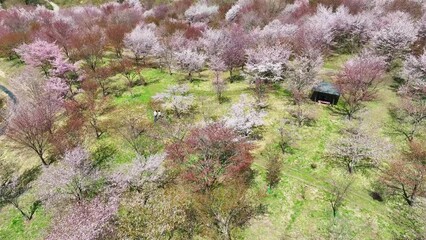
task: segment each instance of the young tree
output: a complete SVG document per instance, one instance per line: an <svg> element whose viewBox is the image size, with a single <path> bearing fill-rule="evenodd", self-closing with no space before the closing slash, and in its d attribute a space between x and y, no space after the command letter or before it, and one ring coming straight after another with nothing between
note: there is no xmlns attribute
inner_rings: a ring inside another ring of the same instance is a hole
<svg viewBox="0 0 426 240"><path fill-rule="evenodd" d="M119 134L132 149L136 154L145 157L147 157L152 154L156 153L159 147L160 143L153 138L154 133L152 133L152 124L148 123L143 114L135 114L128 111L124 111L120 120L120 122L117 130Z"/></svg>
<svg viewBox="0 0 426 240"><path fill-rule="evenodd" d="M426 122L426 101L413 101L409 99L403 99L402 102L395 106L390 109L390 113L395 123L390 126L398 133L404 135L409 142L413 141L415 136L423 132Z"/></svg>
<svg viewBox="0 0 426 240"><path fill-rule="evenodd" d="M266 179L269 188L274 188L280 182L281 178L281 173L283 166L283 162L279 155L271 149L268 149L271 151L267 153L266 158L267 161L266 166Z"/></svg>
<svg viewBox="0 0 426 240"><path fill-rule="evenodd" d="M345 130L344 136L331 145L329 149L329 153L330 157L335 158L339 164L346 166L347 169L350 174L354 173L357 168L362 167L378 167L382 161L389 157L390 145L382 139L375 136L371 136L371 133L359 128L352 127Z"/></svg>
<svg viewBox="0 0 426 240"><path fill-rule="evenodd" d="M234 182L229 182L225 185L216 188L205 194L201 193L194 193L194 205L196 217L199 219L203 233L213 239L220 239L229 240L233 239L232 234L234 230L247 224L252 217L262 212L260 200L262 195L258 192L253 193L249 191L249 185L243 182L233 181Z"/></svg>
<svg viewBox="0 0 426 240"><path fill-rule="evenodd" d="M381 181L389 191L390 194L401 196L408 205L411 206L415 205L418 198L426 196L426 152L424 143L420 142L411 142L409 145L409 151L404 152L401 158L393 161L383 175Z"/></svg>
<svg viewBox="0 0 426 240"><path fill-rule="evenodd" d="M10 204L14 206L22 215L28 221L32 220L34 214L40 205L40 200L35 200L30 207L29 211L27 211L20 205L19 201L19 197L30 189L30 184L35 178L40 168L36 168L25 171L22 175L18 175L18 167L14 164L7 162L2 158L0 158L0 208L6 205Z"/></svg>
<svg viewBox="0 0 426 240"><path fill-rule="evenodd" d="M368 101L373 99L375 95L377 85L381 82L385 69L385 63L383 58L372 55L369 53L362 53L362 54L346 62L337 77L336 84L343 100L342 106L339 110L345 114L351 120L355 114L363 108L363 102Z"/></svg>
<svg viewBox="0 0 426 240"><path fill-rule="evenodd" d="M136 64L141 60L145 61L146 57L149 55L154 55L158 50L159 52L160 46L159 41L155 33L155 28L151 25L138 25L129 33L125 35L124 41L125 47L131 50L135 57Z"/></svg>
<svg viewBox="0 0 426 240"><path fill-rule="evenodd" d="M234 129L242 135L247 136L251 134L254 128L265 125L263 118L265 117L266 113L262 111L257 110L257 106L256 102L251 99L246 95L241 95L238 103L234 104L231 108L229 114L224 119L225 124L229 127Z"/></svg>
<svg viewBox="0 0 426 240"><path fill-rule="evenodd" d="M345 202L351 188L352 182L350 178L335 178L337 179L332 179L330 183L331 187L329 191L326 192L326 198L328 202L329 202L332 209L333 215L333 217L336 217L339 209L343 206Z"/></svg>
<svg viewBox="0 0 426 240"><path fill-rule="evenodd" d="M164 93L160 93L153 96L153 100L162 102L162 108L168 111L172 111L179 119L184 114L189 112L193 105L194 98L192 94L189 94L189 85L182 85L180 86L176 85L168 88Z"/></svg>
<svg viewBox="0 0 426 240"><path fill-rule="evenodd" d="M120 73L123 77L124 76L127 81L127 85L129 89L130 89L135 86L139 83L141 84L145 84L144 80L140 73L140 68L134 66L132 62L130 60L124 59L112 65L112 72L116 73Z"/></svg>
<svg viewBox="0 0 426 240"><path fill-rule="evenodd" d="M202 127L198 127L192 130L183 142L179 142L166 146L167 157L171 163L179 170L179 176L184 180L194 186L194 189L203 192L210 191L222 183L234 179L245 178L251 172L250 168L253 158L250 152L253 147L246 139L239 137L237 133L232 129L227 127L222 123L212 123Z"/></svg>

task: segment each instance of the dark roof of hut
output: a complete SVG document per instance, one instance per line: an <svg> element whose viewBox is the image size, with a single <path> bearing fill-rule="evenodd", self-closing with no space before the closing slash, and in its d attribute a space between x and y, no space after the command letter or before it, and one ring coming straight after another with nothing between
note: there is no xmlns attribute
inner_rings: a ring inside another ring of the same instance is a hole
<svg viewBox="0 0 426 240"><path fill-rule="evenodd" d="M314 91L319 92L326 93L328 94L340 96L340 94L338 90L332 83L326 82L322 82L313 88Z"/></svg>

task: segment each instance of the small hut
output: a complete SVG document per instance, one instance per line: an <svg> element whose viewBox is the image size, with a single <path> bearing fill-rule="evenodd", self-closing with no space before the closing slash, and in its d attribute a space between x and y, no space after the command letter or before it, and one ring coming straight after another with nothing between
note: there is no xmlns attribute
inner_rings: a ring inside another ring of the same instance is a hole
<svg viewBox="0 0 426 240"><path fill-rule="evenodd" d="M340 95L339 91L338 90L332 83L326 82L322 82L313 88L313 91L311 96L311 100L321 103L336 105L339 99Z"/></svg>

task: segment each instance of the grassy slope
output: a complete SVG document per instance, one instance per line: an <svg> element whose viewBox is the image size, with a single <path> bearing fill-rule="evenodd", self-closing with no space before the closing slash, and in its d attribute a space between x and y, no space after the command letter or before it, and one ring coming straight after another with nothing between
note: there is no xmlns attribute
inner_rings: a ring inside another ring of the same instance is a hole
<svg viewBox="0 0 426 240"><path fill-rule="evenodd" d="M293 154L286 157L282 180L278 187L269 194L265 201L268 205L268 214L254 219L249 226L239 234L241 238L252 239L280 239L284 238L301 239L327 239L327 232L332 221L331 210L328 203L323 199L324 193L329 187L326 182L331 174L341 175L345 169L333 168L323 157L327 143L338 136L338 132L344 124L342 117L334 114L324 106L318 106L318 121L314 126L301 128L297 131L300 137ZM374 179L374 172L368 172L364 174L357 174L355 179L354 188L340 214L348 224L347 228L351 228L354 239L389 239L395 228L388 216L390 209L383 203L376 202L368 195L370 186L369 178ZM225 96L229 100L221 104L218 103L207 79L212 76L207 72L203 72L199 80L191 84L191 92L197 96L198 105L196 117L196 122L204 117L217 119L224 115L232 104L238 100L239 96L243 93L251 94L250 90L245 82L238 82L229 84ZM143 75L149 84L145 86L135 87L132 91L114 99L113 104L120 110L140 108L145 110L150 118L149 102L152 96L166 89L169 85L181 82L184 76L180 74L169 75L159 70L153 69L145 69ZM261 174L257 179L257 187L262 188L266 185L263 180L264 168L265 163L260 154L265 147L275 141L277 134L276 130L277 125L286 114L286 110L290 105L288 96L284 90L279 90L269 94L268 101L269 105L267 118L262 140L258 142L258 148L255 152L257 159L254 167ZM10 207L1 209L0 220L0 239L36 239L42 236L43 230L49 223L49 218L41 211L37 213L35 219L30 223L23 222L18 213ZM380 123L378 130L384 129L384 124L388 119L386 112L387 106L396 99L387 82L381 87L378 100L368 104L368 111L364 115L367 120ZM323 79L328 79L334 73L349 56L336 56L326 62L322 73ZM119 152L118 162L126 161L132 158L132 154L116 136L106 136L102 141L117 145ZM312 170L310 163L316 163L318 167ZM9 72L14 72L13 68L4 69ZM114 113L110 113L109 117L114 119ZM24 198L32 198L30 194Z"/></svg>

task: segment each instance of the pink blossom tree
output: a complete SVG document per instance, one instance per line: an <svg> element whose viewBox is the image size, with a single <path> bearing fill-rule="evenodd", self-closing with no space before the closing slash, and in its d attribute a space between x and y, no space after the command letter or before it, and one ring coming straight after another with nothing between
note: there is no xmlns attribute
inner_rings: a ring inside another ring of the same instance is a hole
<svg viewBox="0 0 426 240"><path fill-rule="evenodd" d="M289 88L292 93L294 102L297 104L303 103L303 100L307 98L309 93L312 89L318 82L318 75L323 63L323 60L320 52L316 51L312 51L306 54L297 56L294 60L290 62L286 76L287 83Z"/></svg>
<svg viewBox="0 0 426 240"><path fill-rule="evenodd" d="M232 25L231 27L225 30L226 39L227 39L223 53L221 57L226 66L231 78L231 83L234 79L232 78L234 69L239 67L243 67L245 62L245 50L249 47L250 39L249 35L241 28L241 26L236 25Z"/></svg>
<svg viewBox="0 0 426 240"><path fill-rule="evenodd" d="M52 63L58 59L63 57L60 48L55 44L40 40L37 40L30 44L23 44L15 49L16 53L20 56L25 63L35 68L40 67L46 76L48 76L50 71L52 67Z"/></svg>
<svg viewBox="0 0 426 240"><path fill-rule="evenodd" d="M62 101L57 92L53 91L46 86L46 81L36 69L27 68L19 75L11 80L12 89L18 100L18 104L10 109L8 124L6 131L6 136L13 142L19 146L33 150L37 155L45 166L50 163L46 156L50 147L49 141L52 135L55 131L55 123L58 118L58 114L62 107Z"/></svg>
<svg viewBox="0 0 426 240"><path fill-rule="evenodd" d="M118 199L98 196L93 199L89 199L76 203L74 203L69 206L64 208L54 217L52 226L46 239L50 240L61 239L71 240L84 239L90 240L101 239L111 234L113 226L113 221L117 216L119 204Z"/></svg>
<svg viewBox="0 0 426 240"><path fill-rule="evenodd" d="M364 107L363 102L368 101L373 99L375 95L377 86L381 81L386 68L386 64L383 58L365 52L346 62L343 68L337 77L336 85L340 92L343 103L340 110L351 120L355 114Z"/></svg>

